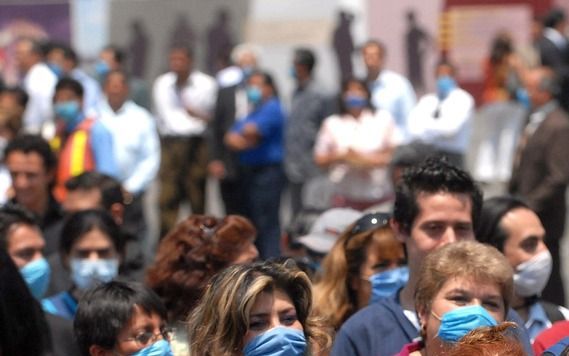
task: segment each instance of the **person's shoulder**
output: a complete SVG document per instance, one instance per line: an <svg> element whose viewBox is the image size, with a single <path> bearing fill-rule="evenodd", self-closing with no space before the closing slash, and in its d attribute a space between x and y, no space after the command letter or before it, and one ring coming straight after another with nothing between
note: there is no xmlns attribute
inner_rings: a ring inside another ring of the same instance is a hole
<svg viewBox="0 0 569 356"><path fill-rule="evenodd" d="M392 319L393 311L401 308L393 299L383 299L382 300L364 307L353 315L342 325L341 329L351 334L354 333L359 333L363 330L369 330L367 329L377 330L378 334L381 334L380 330L391 329L393 326Z"/></svg>
<svg viewBox="0 0 569 356"><path fill-rule="evenodd" d="M154 84L155 86L162 85L169 85L174 83L176 79L176 75L172 72L167 72L160 75L155 79Z"/></svg>
<svg viewBox="0 0 569 356"><path fill-rule="evenodd" d="M217 86L215 78L209 75L197 70L194 70L191 75L191 81L195 81L196 85L204 86L208 85L206 86L214 88Z"/></svg>
<svg viewBox="0 0 569 356"><path fill-rule="evenodd" d="M403 86L411 86L411 85L408 79L404 76L403 75L391 70L384 69L382 72L382 78L383 76L386 81L388 81L393 84L397 84Z"/></svg>

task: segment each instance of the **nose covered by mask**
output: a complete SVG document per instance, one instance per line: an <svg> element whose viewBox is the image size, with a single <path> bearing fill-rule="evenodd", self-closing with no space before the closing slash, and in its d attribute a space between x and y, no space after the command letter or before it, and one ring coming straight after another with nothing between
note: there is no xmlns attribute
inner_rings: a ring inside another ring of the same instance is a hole
<svg viewBox="0 0 569 356"><path fill-rule="evenodd" d="M515 270L514 279L514 287L516 295L523 297L530 297L536 295L540 295L548 281L552 271L552 256L548 250L544 250L534 256L529 260L518 265Z"/></svg>
<svg viewBox="0 0 569 356"><path fill-rule="evenodd" d="M246 92L247 98L249 102L255 105L259 104L262 99L262 94L261 89L255 86L251 86L247 87Z"/></svg>
<svg viewBox="0 0 569 356"><path fill-rule="evenodd" d="M172 356L174 355L169 342L163 339L156 342L149 346L144 348L133 354L130 356Z"/></svg>
<svg viewBox="0 0 569 356"><path fill-rule="evenodd" d="M451 77L449 76L441 76L436 80L437 93L440 99L444 99L449 95L451 91L457 87L456 81Z"/></svg>
<svg viewBox="0 0 569 356"><path fill-rule="evenodd" d="M351 109L362 109L368 106L368 100L365 96L349 94L344 99L344 104L346 108Z"/></svg>
<svg viewBox="0 0 569 356"><path fill-rule="evenodd" d="M245 347L243 352L244 356L300 356L305 354L306 346L306 341L304 333L302 331L292 328L279 326L269 330L253 338Z"/></svg>
<svg viewBox="0 0 569 356"><path fill-rule="evenodd" d="M82 259L72 259L70 264L71 268L71 276L75 286L81 290L86 290L91 288L100 283L105 283L114 279L118 275L119 259L100 259L96 260Z"/></svg>
<svg viewBox="0 0 569 356"><path fill-rule="evenodd" d="M372 288L372 293L370 299L370 304L374 303L383 298L393 295L401 288L407 284L409 277L409 270L407 266L403 266L374 274L369 278Z"/></svg>
<svg viewBox="0 0 569 356"><path fill-rule="evenodd" d="M45 258L41 258L30 262L20 269L20 273L25 281L29 289L32 294L37 300L41 300L44 296L47 290L49 283L51 271L50 267L48 263Z"/></svg>
<svg viewBox="0 0 569 356"><path fill-rule="evenodd" d="M431 311L432 315L441 322L437 336L441 340L448 343L454 343L458 341L469 332L477 328L484 327L496 326L497 324L496 320L480 305L471 305L458 308L445 313L442 318Z"/></svg>
<svg viewBox="0 0 569 356"><path fill-rule="evenodd" d="M69 101L59 102L54 105L55 114L63 120L68 130L71 130L81 121L82 117L81 107L79 103L73 99Z"/></svg>

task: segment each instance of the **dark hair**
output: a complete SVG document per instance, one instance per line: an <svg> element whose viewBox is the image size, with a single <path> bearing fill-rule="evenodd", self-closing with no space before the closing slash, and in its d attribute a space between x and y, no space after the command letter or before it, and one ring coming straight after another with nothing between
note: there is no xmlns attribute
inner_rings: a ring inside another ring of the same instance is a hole
<svg viewBox="0 0 569 356"><path fill-rule="evenodd" d="M565 12L560 8L553 8L545 15L543 19L543 23L544 27L549 28L554 28L566 19Z"/></svg>
<svg viewBox="0 0 569 356"><path fill-rule="evenodd" d="M74 321L74 332L81 354L88 356L90 347L96 345L108 350L113 349L117 342L118 334L129 322L133 316L135 306L140 308L149 315L155 312L166 322L166 310L160 299L153 291L139 283L129 282L112 281L100 285L89 291L80 299Z"/></svg>
<svg viewBox="0 0 569 356"><path fill-rule="evenodd" d="M418 166L407 169L403 175L401 182L396 189L396 197L394 207L394 220L401 224L405 232L410 233L413 223L419 212L419 207L417 203L417 196L423 192L432 194L440 192L444 192L454 194L465 194L469 196L472 204L471 211L472 222L475 230L476 230L478 220L482 204L482 194L477 186L469 174L463 170L447 162L446 159L437 157L430 157Z"/></svg>
<svg viewBox="0 0 569 356"><path fill-rule="evenodd" d="M371 102L371 93L367 84L362 80L354 77L350 77L342 81L341 88L340 92L338 96L338 100L339 110L342 115L348 112L347 108L344 102L343 97L344 93L348 90L349 85L355 83L361 86L366 93L366 98L368 101L368 108L373 109Z"/></svg>
<svg viewBox="0 0 569 356"><path fill-rule="evenodd" d="M208 281L212 276L230 265L252 239L256 237L256 230L250 221L243 217L235 215L229 215L220 220L212 216L192 215L174 227L164 238L159 245L155 261L146 272L146 284L154 290L163 300L168 310L169 320L174 321L175 318L184 318L199 300Z"/></svg>
<svg viewBox="0 0 569 356"><path fill-rule="evenodd" d="M441 58L437 63L435 67L435 73L438 71L440 67L445 66L449 67L453 76L456 74L456 66L451 62L447 59L443 58Z"/></svg>
<svg viewBox="0 0 569 356"><path fill-rule="evenodd" d="M16 204L10 204L10 203L0 208L0 248L7 248L8 242L8 236L10 231L13 226L17 224L21 224L25 225L39 229L38 223L33 214L22 207Z"/></svg>
<svg viewBox="0 0 569 356"><path fill-rule="evenodd" d="M82 237L87 233L95 229L100 230L109 237L118 253L123 255L125 242L118 225L109 213L103 210L98 210L92 209L90 210L80 211L72 214L67 218L63 226L60 241L60 253L62 257L70 254L73 245Z"/></svg>
<svg viewBox="0 0 569 356"><path fill-rule="evenodd" d="M500 223L503 217L510 211L519 208L523 208L530 209L528 205L520 199L510 196L500 196L491 198L484 201L481 212L478 226L475 232L476 237L478 241L492 245L500 251L503 252L504 244L508 237L507 233L503 228Z"/></svg>
<svg viewBox="0 0 569 356"><path fill-rule="evenodd" d="M194 57L194 51L192 47L187 45L176 43L178 44L174 44L170 49L170 53L172 53L174 51L179 51L184 53L188 58L193 59Z"/></svg>
<svg viewBox="0 0 569 356"><path fill-rule="evenodd" d="M104 46L103 51L109 51L113 53L113 57L116 62L120 64L124 64L125 58L125 54L123 50L119 47L115 45L109 45L105 47Z"/></svg>
<svg viewBox="0 0 569 356"><path fill-rule="evenodd" d="M496 35L492 41L490 53L490 62L495 65L498 65L502 63L504 59L514 51L513 47L512 40L509 34L505 32L501 32Z"/></svg>
<svg viewBox="0 0 569 356"><path fill-rule="evenodd" d="M39 304L34 298L30 292L18 269L4 248L0 248L0 331L0 350L3 355L44 355L51 347L48 328L44 315Z"/></svg>
<svg viewBox="0 0 569 356"><path fill-rule="evenodd" d="M13 152L23 152L24 154L28 154L34 152L41 156L45 170L48 172L55 168L57 164L56 157L51 148L48 142L39 135L23 134L24 135L19 135L9 142L5 149L4 154L5 159Z"/></svg>
<svg viewBox="0 0 569 356"><path fill-rule="evenodd" d="M117 180L107 175L93 171L89 171L73 177L69 179L65 182L65 187L68 191L87 190L91 190L95 189L100 190L102 207L107 210L111 208L113 204L117 203L124 204L124 198L122 186Z"/></svg>
<svg viewBox="0 0 569 356"><path fill-rule="evenodd" d="M77 65L79 61L76 53L71 46L68 45L60 42L51 42L46 46L48 47L47 51L48 55L51 51L55 50L59 50L62 51L63 57L68 60L72 61L75 65Z"/></svg>
<svg viewBox="0 0 569 356"><path fill-rule="evenodd" d="M275 97L279 96L277 87L272 75L267 72L258 70L254 70L249 77L250 78L254 76L260 76L263 78L263 82L271 88Z"/></svg>
<svg viewBox="0 0 569 356"><path fill-rule="evenodd" d="M29 100L29 96L25 90L20 87L16 86L8 86L10 87L5 87L1 89L0 94L9 94L13 95L16 99L17 102L20 106L25 108Z"/></svg>
<svg viewBox="0 0 569 356"><path fill-rule="evenodd" d="M67 77L63 77L65 78L60 79L56 85L55 89L55 93L66 89L71 91L77 96L81 98L83 97L84 93L84 89L80 82L74 79Z"/></svg>
<svg viewBox="0 0 569 356"><path fill-rule="evenodd" d="M302 65L306 67L309 73L311 73L316 63L316 58L313 51L307 48L296 48L294 54L294 59L295 63Z"/></svg>
<svg viewBox="0 0 569 356"><path fill-rule="evenodd" d="M108 84L107 83L110 77L114 75L118 75L122 76L124 82L128 87L129 83L129 79L130 79L129 75L125 70L117 69L113 69L107 73L105 77L104 84Z"/></svg>

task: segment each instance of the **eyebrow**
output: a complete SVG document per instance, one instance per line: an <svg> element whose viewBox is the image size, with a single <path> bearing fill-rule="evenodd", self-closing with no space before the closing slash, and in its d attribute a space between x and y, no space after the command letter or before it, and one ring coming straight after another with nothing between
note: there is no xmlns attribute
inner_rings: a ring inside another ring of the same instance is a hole
<svg viewBox="0 0 569 356"><path fill-rule="evenodd" d="M465 289L459 288L455 288L447 292L447 294L456 293L460 293L465 294L472 295L473 293ZM502 296L499 294L487 294L485 295L484 295L480 298L500 298L501 300Z"/></svg>

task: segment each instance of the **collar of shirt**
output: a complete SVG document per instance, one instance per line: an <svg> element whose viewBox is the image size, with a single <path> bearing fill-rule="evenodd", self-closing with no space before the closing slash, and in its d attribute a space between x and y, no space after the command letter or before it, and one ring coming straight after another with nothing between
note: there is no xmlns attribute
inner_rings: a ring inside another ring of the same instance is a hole
<svg viewBox="0 0 569 356"><path fill-rule="evenodd" d="M545 37L551 41L560 49L564 49L567 45L567 39L560 32L553 28L545 28L543 33Z"/></svg>
<svg viewBox="0 0 569 356"><path fill-rule="evenodd" d="M525 322L525 326L528 331L529 335L532 340L536 337L539 332L547 328L548 328L552 325L546 314L544 309L538 301L529 307L528 314L528 320Z"/></svg>
<svg viewBox="0 0 569 356"><path fill-rule="evenodd" d="M540 107L534 112L530 115L528 123L525 130L527 134L531 135L536 131L540 124L544 121L548 114L552 113L556 109L558 105L556 101L552 101Z"/></svg>

